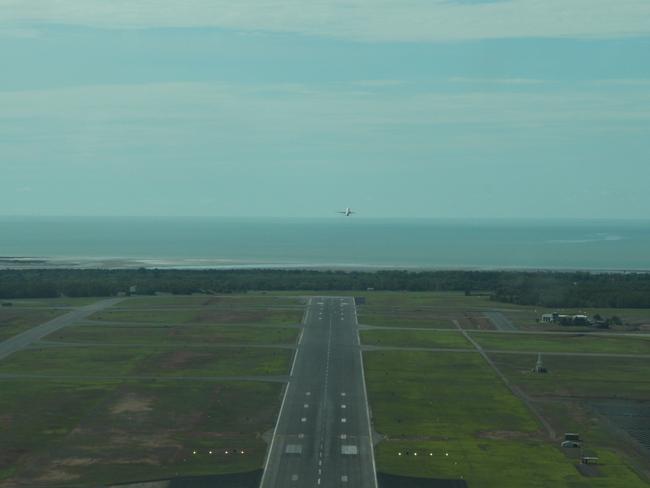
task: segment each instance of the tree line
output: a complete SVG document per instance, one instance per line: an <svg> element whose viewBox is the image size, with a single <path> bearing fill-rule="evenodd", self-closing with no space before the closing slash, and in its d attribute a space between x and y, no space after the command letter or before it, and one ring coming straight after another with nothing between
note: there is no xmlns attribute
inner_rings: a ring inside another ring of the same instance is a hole
<svg viewBox="0 0 650 488"><path fill-rule="evenodd" d="M170 293L175 294L210 293L243 293L249 291L324 291L333 290L362 291L370 289L392 291L456 291L487 294L495 301L526 305L563 307L650 308L650 273L615 273L494 271L330 271L263 269L231 270L97 269L29 269L25 270L0 270L0 299L22 298L112 296L127 292L135 285L138 294Z"/></svg>

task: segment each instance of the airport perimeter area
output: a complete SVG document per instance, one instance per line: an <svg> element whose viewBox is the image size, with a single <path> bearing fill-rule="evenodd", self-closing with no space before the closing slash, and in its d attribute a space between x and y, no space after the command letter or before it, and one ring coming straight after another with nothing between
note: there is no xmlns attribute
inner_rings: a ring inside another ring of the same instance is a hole
<svg viewBox="0 0 650 488"><path fill-rule="evenodd" d="M484 487L641 487L650 485L650 332L650 310L554 310L497 303L480 294L372 292L358 293L251 293L243 295L135 296L112 299L4 299L0 314L0 488L28 487L144 486L155 488L183 486L267 487L314 486L386 487L455 486ZM621 324L608 329L541 322L542 315L553 314L619 317ZM567 433L579 434L578 447L561 447Z"/></svg>

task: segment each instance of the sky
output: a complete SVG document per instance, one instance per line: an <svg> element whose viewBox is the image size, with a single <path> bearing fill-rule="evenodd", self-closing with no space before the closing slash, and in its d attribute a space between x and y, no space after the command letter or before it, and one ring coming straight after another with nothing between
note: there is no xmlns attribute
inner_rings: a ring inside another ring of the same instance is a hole
<svg viewBox="0 0 650 488"><path fill-rule="evenodd" d="M335 211L350 206L365 217L477 218L648 218L650 169L650 2L644 0L316 0L309 2L294 0L0 0L0 215L335 217Z"/></svg>

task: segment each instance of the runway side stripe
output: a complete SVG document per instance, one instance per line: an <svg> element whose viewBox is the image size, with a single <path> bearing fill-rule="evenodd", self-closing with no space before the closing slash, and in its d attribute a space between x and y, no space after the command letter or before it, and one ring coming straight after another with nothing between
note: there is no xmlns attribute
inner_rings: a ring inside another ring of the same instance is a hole
<svg viewBox="0 0 650 488"><path fill-rule="evenodd" d="M277 432L281 417L284 407L287 396L288 391L290 387L290 380L286 386L283 398L274 430L270 447L269 448L266 459L263 473L260 484L260 487L263 487L267 475L270 458L274 448L276 439Z"/></svg>

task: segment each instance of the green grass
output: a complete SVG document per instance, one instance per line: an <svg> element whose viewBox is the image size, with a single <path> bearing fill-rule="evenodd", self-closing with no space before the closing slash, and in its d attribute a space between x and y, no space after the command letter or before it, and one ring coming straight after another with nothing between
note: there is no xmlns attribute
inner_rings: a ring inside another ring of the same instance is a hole
<svg viewBox="0 0 650 488"><path fill-rule="evenodd" d="M376 309L398 308L400 309L429 308L441 310L450 310L480 308L494 308L498 302L491 302L487 296L467 296L462 292L381 292L356 292L354 293L366 297L367 303L363 306L369 310Z"/></svg>
<svg viewBox="0 0 650 488"><path fill-rule="evenodd" d="M647 486L616 454L605 448L595 450L602 460L601 478L583 478L574 467L574 461L566 457L556 446L545 441L540 434L537 422L520 401L510 393L478 354L376 351L364 353L367 383L375 430L388 436L376 449L378 471L392 474L435 478L466 479L469 486L536 487L590 487Z"/></svg>
<svg viewBox="0 0 650 488"><path fill-rule="evenodd" d="M177 348L173 350L164 350L152 348L83 347L57 347L21 351L0 362L0 374L35 374L52 376L65 375L84 377L100 376L104 377L138 375L165 377L174 376L218 376L283 375L288 373L292 351L281 349L257 349L235 348L218 349L210 348Z"/></svg>
<svg viewBox="0 0 650 488"><path fill-rule="evenodd" d="M0 341L5 340L29 329L33 327L49 321L68 312L67 310L57 309L25 309L10 307L0 307Z"/></svg>
<svg viewBox="0 0 650 488"><path fill-rule="evenodd" d="M234 308L241 307L252 308L259 307L302 307L300 300L294 297L279 297L274 295L252 294L242 295L199 295L183 296L176 295L154 296L145 296L131 297L114 306L120 308L130 308L134 309L143 308L151 308L200 307L213 306Z"/></svg>
<svg viewBox="0 0 650 488"><path fill-rule="evenodd" d="M576 334L564 334L560 335L491 333L470 332L471 336L486 350L505 350L520 351L606 353L633 354L650 354L650 337L607 337L602 335Z"/></svg>
<svg viewBox="0 0 650 488"><path fill-rule="evenodd" d="M90 316L91 320L132 323L173 324L242 324L295 325L301 322L303 313L302 309L245 309L212 308L206 307L201 309L158 309L136 310L105 310Z"/></svg>
<svg viewBox="0 0 650 488"><path fill-rule="evenodd" d="M11 422L0 423L0 476L23 486L52 486L81 487L170 477L242 472L262 468L267 445L261 438L262 434L272 428L281 397L281 385L261 383L192 383L138 382L123 384L112 382L50 382L5 380L0 382L3 394L0 398L0 419L10 418ZM245 454L226 455L225 450L244 450Z"/></svg>
<svg viewBox="0 0 650 488"><path fill-rule="evenodd" d="M543 360L550 373L544 374L534 374L530 372L537 360L537 354L489 354L495 363L510 380L532 395L539 397L564 397L623 398L643 400L650 400L650 361L642 358L584 357L558 356L544 356Z"/></svg>
<svg viewBox="0 0 650 488"><path fill-rule="evenodd" d="M551 487L604 487L648 487L630 468L621 461L617 455L607 450L598 450L601 461L599 468L602 477L584 478L566 457L557 449L547 443L531 439L520 439L516 440L483 438L485 439L456 439L410 443L401 441L382 442L376 452L376 460L382 472L407 476L449 479L465 479L470 487L486 487L497 486L505 488L536 487L542 488ZM410 455L406 456L406 449L410 450Z"/></svg>
<svg viewBox="0 0 650 488"><path fill-rule="evenodd" d="M479 354L390 351L364 352L367 385L376 430L392 438L407 437L428 437L437 438L461 434L472 435L483 431L510 430L529 433L537 431L538 425L521 402L510 394Z"/></svg>
<svg viewBox="0 0 650 488"><path fill-rule="evenodd" d="M116 326L81 325L66 328L51 335L46 339L68 342L117 344L137 344L179 346L190 344L295 344L300 331L292 328L259 327L253 326L240 327L234 326L193 326L189 325L164 327L140 327L132 325L122 326Z"/></svg>
<svg viewBox="0 0 650 488"><path fill-rule="evenodd" d="M1 380L0 385L1 392L0 399L0 469L14 468L22 456L33 451L40 450L41 446L52 445L65 437L78 424L88 411L92 410L105 395L115 387L115 383L105 382L82 382L76 383L66 382L54 383L29 380Z"/></svg>
<svg viewBox="0 0 650 488"><path fill-rule="evenodd" d="M418 311L401 313L389 312L391 313L379 312L372 313L364 312L359 314L358 320L359 324L383 327L404 327L442 329L452 329L455 327L451 317L442 317L439 315Z"/></svg>
<svg viewBox="0 0 650 488"><path fill-rule="evenodd" d="M473 347L459 331L420 331L406 330L402 331L394 330L368 330L359 332L363 344L380 346L438 348L442 348L461 349L466 348L473 349Z"/></svg>

